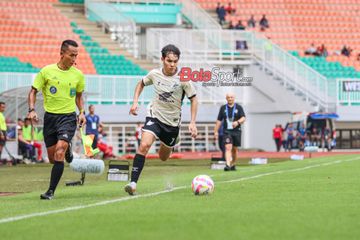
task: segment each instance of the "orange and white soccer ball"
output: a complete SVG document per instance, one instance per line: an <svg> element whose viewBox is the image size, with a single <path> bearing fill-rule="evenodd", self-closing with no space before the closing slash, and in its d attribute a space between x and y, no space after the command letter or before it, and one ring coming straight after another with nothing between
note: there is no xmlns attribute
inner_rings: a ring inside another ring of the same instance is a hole
<svg viewBox="0 0 360 240"><path fill-rule="evenodd" d="M213 181L209 176L205 175L199 175L195 177L192 182L192 190L195 195L202 195L211 194L214 190L214 188L215 186Z"/></svg>

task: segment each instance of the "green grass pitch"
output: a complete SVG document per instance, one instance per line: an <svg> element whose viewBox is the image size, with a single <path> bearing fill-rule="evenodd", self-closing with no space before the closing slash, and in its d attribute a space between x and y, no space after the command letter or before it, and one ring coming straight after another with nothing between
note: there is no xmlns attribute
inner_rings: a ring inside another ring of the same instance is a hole
<svg viewBox="0 0 360 240"><path fill-rule="evenodd" d="M24 192L13 196L0 197L0 239L7 239L132 239L311 239L360 239L360 155L348 155L307 159L303 161L274 161L266 165L248 165L243 161L236 172L225 172L217 170L210 170L208 160L171 160L165 163L155 160L148 160L138 185L138 197L128 197L123 190L124 182L107 182L105 173L101 176L88 175L84 186L64 187L65 180L78 180L80 176L66 167L62 180L52 201L40 201L39 196L47 187L51 165L31 165L0 168L0 192ZM216 184L214 194L207 196L194 196L191 191L191 181L197 174L206 174L211 176Z"/></svg>

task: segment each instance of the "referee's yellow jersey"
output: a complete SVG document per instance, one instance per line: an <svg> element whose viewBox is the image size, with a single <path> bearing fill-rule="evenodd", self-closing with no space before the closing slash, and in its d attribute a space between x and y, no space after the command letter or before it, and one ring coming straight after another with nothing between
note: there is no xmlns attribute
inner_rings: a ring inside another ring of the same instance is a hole
<svg viewBox="0 0 360 240"><path fill-rule="evenodd" d="M44 99L44 108L46 112L58 114L65 114L75 112L76 108L75 97L77 92L83 92L85 87L85 79L83 73L75 67L71 67L70 69L65 71L58 68L57 64L52 64L42 68L36 77L32 86L39 91L42 90L43 95Z"/></svg>
<svg viewBox="0 0 360 240"><path fill-rule="evenodd" d="M5 118L2 112L0 112L0 130L3 131L7 131L7 124L6 126Z"/></svg>

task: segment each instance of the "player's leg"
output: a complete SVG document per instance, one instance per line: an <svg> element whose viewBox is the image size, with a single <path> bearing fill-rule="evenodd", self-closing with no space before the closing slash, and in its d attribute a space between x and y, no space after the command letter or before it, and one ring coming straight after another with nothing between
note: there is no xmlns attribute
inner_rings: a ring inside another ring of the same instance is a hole
<svg viewBox="0 0 360 240"><path fill-rule="evenodd" d="M131 179L130 183L125 186L124 190L130 195L134 195L136 191L136 185L139 179L141 173L143 169L145 162L145 157L149 150L152 145L156 139L156 137L154 133L149 131L143 131L141 140L140 145L135 156L134 157L133 161L133 165L131 173Z"/></svg>
<svg viewBox="0 0 360 240"><path fill-rule="evenodd" d="M161 143L160 146L159 153L158 151L159 157L162 161L166 161L170 156L172 152L172 149L173 147L166 146L164 143Z"/></svg>

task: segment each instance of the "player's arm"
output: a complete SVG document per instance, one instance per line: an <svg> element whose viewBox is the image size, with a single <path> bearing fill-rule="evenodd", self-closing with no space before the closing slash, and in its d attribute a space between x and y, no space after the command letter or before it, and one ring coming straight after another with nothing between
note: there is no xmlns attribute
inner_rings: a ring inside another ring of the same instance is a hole
<svg viewBox="0 0 360 240"><path fill-rule="evenodd" d="M33 119L36 120L38 119L37 112L36 114L35 108L36 96L37 92L38 92L36 88L32 87L28 95L28 105L29 109L28 111L27 118Z"/></svg>
<svg viewBox="0 0 360 240"><path fill-rule="evenodd" d="M189 126L189 130L193 138L196 138L197 134L196 120L198 105L198 101L196 96L194 96L190 98L191 106L191 120Z"/></svg>
<svg viewBox="0 0 360 240"><path fill-rule="evenodd" d="M137 115L138 107L138 101L141 94L145 86L143 80L140 80L137 84L135 90L133 99L133 103L130 109L129 114L136 115Z"/></svg>
<svg viewBox="0 0 360 240"><path fill-rule="evenodd" d="M82 96L82 92L78 92L77 91L75 100L78 110L79 110L78 123L80 127L86 124L86 120L84 108L84 101Z"/></svg>

